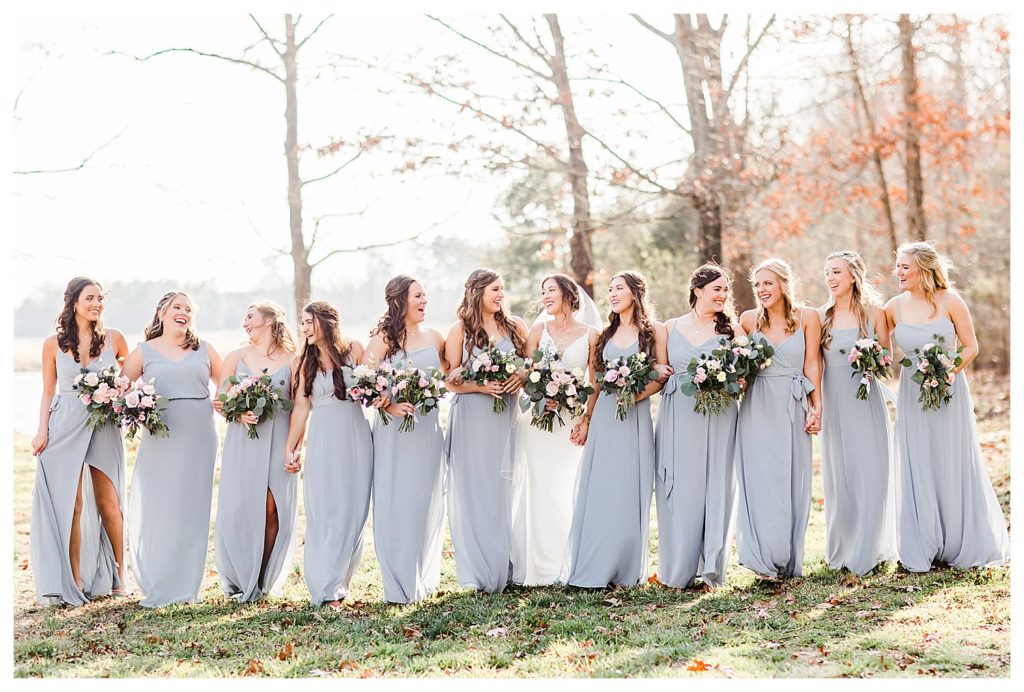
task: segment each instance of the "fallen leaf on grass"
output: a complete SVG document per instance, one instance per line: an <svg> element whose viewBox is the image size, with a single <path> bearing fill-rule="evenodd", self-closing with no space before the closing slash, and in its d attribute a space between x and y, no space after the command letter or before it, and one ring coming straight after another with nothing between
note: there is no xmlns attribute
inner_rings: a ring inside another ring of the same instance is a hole
<svg viewBox="0 0 1024 692"><path fill-rule="evenodd" d="M373 670L369 668L363 668L360 672L358 676L360 678L369 678L374 676Z"/></svg>
<svg viewBox="0 0 1024 692"><path fill-rule="evenodd" d="M718 668L720 664L710 664L700 659L692 659L686 668L688 671L697 672L705 672L709 670L713 670Z"/></svg>
<svg viewBox="0 0 1024 692"><path fill-rule="evenodd" d="M830 594L827 600L823 602L816 605L815 607L819 609L828 609L843 604L844 600L836 594Z"/></svg>
<svg viewBox="0 0 1024 692"><path fill-rule="evenodd" d="M610 630L608 628L601 626L597 626L593 629L595 634L601 634L606 635L610 634Z"/></svg>
<svg viewBox="0 0 1024 692"><path fill-rule="evenodd" d="M153 645L160 643L163 639L161 637L153 635L145 636L145 643Z"/></svg>
<svg viewBox="0 0 1024 692"><path fill-rule="evenodd" d="M614 607L622 606L623 602L621 599L614 597L610 597L604 599L604 602Z"/></svg>
<svg viewBox="0 0 1024 692"><path fill-rule="evenodd" d="M341 659L335 667L339 670L355 670L359 668L359 665L351 659Z"/></svg>
<svg viewBox="0 0 1024 692"><path fill-rule="evenodd" d="M283 661L288 659L292 657L294 653L294 647L292 642L288 642L280 649L277 655L278 659Z"/></svg>
<svg viewBox="0 0 1024 692"><path fill-rule="evenodd" d="M782 646L779 642L769 641L762 645L765 649L773 650L781 648Z"/></svg>
<svg viewBox="0 0 1024 692"><path fill-rule="evenodd" d="M507 635L507 629L504 627L496 627L486 632L486 636L491 637L499 637Z"/></svg>
<svg viewBox="0 0 1024 692"><path fill-rule="evenodd" d="M861 581L856 574L848 573L841 579L840 584L841 587L852 587L861 583Z"/></svg>
<svg viewBox="0 0 1024 692"><path fill-rule="evenodd" d="M258 659L250 659L246 668L243 673L243 675L254 675L261 674L265 671L264 664Z"/></svg>
<svg viewBox="0 0 1024 692"><path fill-rule="evenodd" d="M407 638L421 638L423 635L419 627L411 625L404 625L403 628L403 636Z"/></svg>
<svg viewBox="0 0 1024 692"><path fill-rule="evenodd" d="M932 633L925 632L922 639L924 643L931 643L937 641L941 638L939 635Z"/></svg>
<svg viewBox="0 0 1024 692"><path fill-rule="evenodd" d="M656 573L654 573L647 579L647 583L652 584L659 585L661 584Z"/></svg>

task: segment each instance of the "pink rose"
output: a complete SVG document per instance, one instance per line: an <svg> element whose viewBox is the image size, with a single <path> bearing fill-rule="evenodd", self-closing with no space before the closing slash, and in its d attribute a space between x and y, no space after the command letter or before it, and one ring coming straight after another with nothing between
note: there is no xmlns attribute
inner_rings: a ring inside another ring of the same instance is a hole
<svg viewBox="0 0 1024 692"><path fill-rule="evenodd" d="M860 354L854 349L850 353L848 357L848 362L852 364L856 362Z"/></svg>
<svg viewBox="0 0 1024 692"><path fill-rule="evenodd" d="M626 376L630 374L630 370L629 370L628 366L624 365L617 370L624 376Z"/></svg>
<svg viewBox="0 0 1024 692"><path fill-rule="evenodd" d="M396 386L396 387L398 391L402 391L406 389L409 383L408 380L401 380Z"/></svg>
<svg viewBox="0 0 1024 692"><path fill-rule="evenodd" d="M125 399L125 405L130 408L137 408L140 402L139 394L135 391L128 393Z"/></svg>
<svg viewBox="0 0 1024 692"><path fill-rule="evenodd" d="M418 386L421 388L425 388L427 387L429 383L426 379L421 377L418 382Z"/></svg>
<svg viewBox="0 0 1024 692"><path fill-rule="evenodd" d="M84 405L88 405L92 402L92 398L91 396L87 394L83 394L80 398L82 402Z"/></svg>
<svg viewBox="0 0 1024 692"><path fill-rule="evenodd" d="M151 396L147 395L142 397L140 401L140 406L144 408L153 408L155 404L154 400Z"/></svg>
<svg viewBox="0 0 1024 692"><path fill-rule="evenodd" d="M953 384L955 380L955 376L956 377L954 373L951 372L947 374L946 379L947 384Z"/></svg>
<svg viewBox="0 0 1024 692"><path fill-rule="evenodd" d="M604 377L604 381L609 383L613 382L617 379L619 374L617 370L610 370L605 373Z"/></svg>

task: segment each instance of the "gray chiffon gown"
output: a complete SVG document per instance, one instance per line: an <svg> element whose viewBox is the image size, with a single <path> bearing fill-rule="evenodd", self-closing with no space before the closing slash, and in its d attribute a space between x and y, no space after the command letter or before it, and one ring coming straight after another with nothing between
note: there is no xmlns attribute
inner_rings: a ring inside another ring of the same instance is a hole
<svg viewBox="0 0 1024 692"><path fill-rule="evenodd" d="M650 409L651 401L647 398L628 410L625 422L615 418L616 400L612 394L600 393L591 420L574 492L574 507L567 554L566 584L580 587L603 588L609 585L633 586L645 579L647 570L649 517L655 470L654 432ZM609 341L601 354L605 360L638 353L638 341L623 349Z"/></svg>
<svg viewBox="0 0 1024 692"><path fill-rule="evenodd" d="M513 433L519 409L512 394L505 394L506 409L500 413L493 412L493 396L481 393L455 394L451 404L445 450L448 467L448 504L449 524L455 555L457 579L461 586L493 593L503 591L512 576L511 552L512 524L511 491L515 441ZM496 344L500 350L513 351L512 341L506 336ZM482 352L474 346L473 355Z"/></svg>
<svg viewBox="0 0 1024 692"><path fill-rule="evenodd" d="M822 384L823 420L819 438L824 489L826 533L826 561L832 569L845 568L858 575L865 575L881 562L896 560L895 514L895 489L892 454L892 427L883 394L884 384L876 381L871 383L867 401L858 400L855 395L860 382L848 360L848 355L859 337L859 328L832 329L831 348L823 349L824 361ZM868 337L875 338L872 326Z"/></svg>
<svg viewBox="0 0 1024 692"><path fill-rule="evenodd" d="M56 355L57 391L51 403L47 445L37 458L30 527L30 553L36 600L41 603L61 602L73 605L83 605L89 598L109 594L113 588L121 586L111 543L101 522L87 465L100 471L110 479L123 508L125 477L125 453L119 428L108 423L96 431L87 428L88 410L79 400L73 384L82 367L69 355L59 350ZM84 590L79 590L72 576L69 552L70 536L79 480L81 478L83 504L79 522L81 537L79 568ZM107 344L99 356L86 367L91 373L117 364L112 349Z"/></svg>
<svg viewBox="0 0 1024 692"><path fill-rule="evenodd" d="M130 564L143 595L140 606L157 607L180 602L198 602L207 559L215 462L219 442L214 425L212 404L209 397L210 362L205 341L199 344L199 350L183 350L183 358L171 361L143 341L143 379L153 378L157 393L169 400L163 416L170 432L168 437L155 437L143 433L137 456L129 499L128 522Z"/></svg>
<svg viewBox="0 0 1024 692"><path fill-rule="evenodd" d="M370 427L359 404L350 400L338 400L334 395L332 372L318 370L312 386L312 412L309 423L304 470L304 494L306 523L304 553L304 575L312 605L343 599L348 595L350 582L361 561L365 527L368 516L373 476L373 453ZM355 383L346 379L346 388Z"/></svg>
<svg viewBox="0 0 1024 692"><path fill-rule="evenodd" d="M224 595L241 602L257 601L264 593L279 595L288 576L296 545L297 501L298 477L284 469L284 450L289 430L290 412L279 408L271 418L257 425L258 439L250 439L245 424L228 423L222 458L214 536L216 565ZM267 496L268 489L274 497L278 519L278 533L268 561L262 584L259 579L264 550ZM289 365L285 364L272 373L272 385L280 390L284 399L291 399L291 373ZM240 378L261 373L246 365L239 356L235 373Z"/></svg>
<svg viewBox="0 0 1024 692"><path fill-rule="evenodd" d="M758 373L741 402L738 418L736 469L738 489L738 502L736 538L739 564L762 576L771 578L801 576L805 536L811 501L812 449L811 436L803 430L807 408L807 394L813 391L813 385L802 375L805 347L801 312L800 327L775 348L771 365ZM750 337L760 338L765 336L756 329Z"/></svg>
<svg viewBox="0 0 1024 692"><path fill-rule="evenodd" d="M669 362L677 374L670 378L663 389L655 431L656 469L655 486L658 526L658 580L671 587L686 588L698 576L707 585L720 586L724 583L730 551L736 489L734 458L738 410L734 400L722 413L704 415L693 410L694 399L682 394L678 387L680 377L684 377L690 360L717 347L722 335L715 335L696 347L674 326L669 332L668 345Z"/></svg>
<svg viewBox="0 0 1024 692"><path fill-rule="evenodd" d="M396 603L412 603L429 597L439 586L445 510L444 499L444 483L443 432L440 424L439 411L436 409L425 416L418 414L415 429L409 432L398 432L400 419L395 418L385 427L375 414L372 430L373 446L373 522L374 544L382 576L385 601ZM408 353L401 351L387 360L396 367L440 368L440 361L436 348L429 346Z"/></svg>
<svg viewBox="0 0 1024 692"><path fill-rule="evenodd" d="M898 505L897 540L900 562L911 572L927 572L936 564L966 568L1004 564L1009 558L1009 540L1005 520L986 469L980 447L970 388L964 372L957 374L952 389L952 399L938 410L922 411L918 402L918 385L911 381L911 369L901 374L895 425ZM913 350L935 341L934 334L943 336L945 349L952 352L956 343L955 327L945 312L946 294L938 318L922 323L900 322L901 303L897 301L898 318L894 333L895 344L917 365Z"/></svg>

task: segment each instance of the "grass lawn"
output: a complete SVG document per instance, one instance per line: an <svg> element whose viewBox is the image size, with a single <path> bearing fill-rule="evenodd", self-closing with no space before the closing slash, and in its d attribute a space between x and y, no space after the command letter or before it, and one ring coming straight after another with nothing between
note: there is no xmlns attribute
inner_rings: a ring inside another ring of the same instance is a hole
<svg viewBox="0 0 1024 692"><path fill-rule="evenodd" d="M889 564L863 579L828 569L823 561L824 523L820 470L816 457L813 502L806 544L805 577L781 585L763 585L732 559L726 586L713 592L670 590L653 581L633 589L590 591L564 587L512 588L500 595L482 596L457 587L450 540L445 543L441 590L429 600L408 607L385 604L369 526L362 563L343 613L310 607L301 572L302 541L283 596L257 605L239 605L222 597L213 567L212 536L202 604L150 609L138 607L136 598L98 600L79 608L38 606L34 603L28 539L34 466L26 436L14 436L14 670L16 677L163 677L308 676L371 677L447 676L473 677L812 676L963 676L1006 677L1010 669L1010 568L967 571L943 569L922 576L902 573ZM1009 380L976 373L972 382L983 448L1002 508L1009 517ZM656 522L652 511L649 573L657 573Z"/></svg>

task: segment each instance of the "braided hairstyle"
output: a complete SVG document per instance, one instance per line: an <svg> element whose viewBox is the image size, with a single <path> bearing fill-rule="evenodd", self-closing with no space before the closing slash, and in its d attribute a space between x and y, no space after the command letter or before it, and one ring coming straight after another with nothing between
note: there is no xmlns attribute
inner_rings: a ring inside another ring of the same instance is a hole
<svg viewBox="0 0 1024 692"><path fill-rule="evenodd" d="M844 261L853 280L851 302L858 321L858 338L868 336L869 307L873 305L880 305L881 301L878 292L866 279L866 264L860 255L853 251L843 250L830 253L826 259L826 273L828 261L836 258ZM822 323L821 349L830 349L832 337L831 333L834 319L835 307L835 297L830 293Z"/></svg>
<svg viewBox="0 0 1024 692"><path fill-rule="evenodd" d="M463 298L456 314L463 326L466 351L471 352L473 346L484 350L488 347L489 339L484 325L482 305L485 288L501 278L499 274L492 269L482 268L473 271L466 280ZM503 302L500 308L496 313L495 317L499 330L508 336L513 343L514 349L519 355L523 355L527 335L524 328L512 319Z"/></svg>
<svg viewBox="0 0 1024 692"><path fill-rule="evenodd" d="M542 291L545 283L552 280L558 287L561 293L563 300L568 306L571 313L579 309L581 302L578 286L576 282L570 277L563 273L558 273L547 276L541 282ZM543 310L543 301L539 301L540 309Z"/></svg>
<svg viewBox="0 0 1024 692"><path fill-rule="evenodd" d="M284 310L278 303L268 300L257 300L248 306L257 311L266 318L272 321L271 331L273 340L271 348L266 355L270 355L277 349L291 354L297 352L297 346L294 336L286 324L286 315Z"/></svg>
<svg viewBox="0 0 1024 692"><path fill-rule="evenodd" d="M194 304L188 294L182 291L170 291L163 295L157 304L151 324L145 328L144 335L146 342L164 334L163 319L172 301L180 295L185 298L194 311ZM200 340L190 324L185 333L185 341L181 348L199 350Z"/></svg>
<svg viewBox="0 0 1024 692"><path fill-rule="evenodd" d="M400 350L404 349L407 335L406 324L406 317L408 310L409 293L412 285L416 280L406 275L399 275L390 279L385 287L385 299L387 306L387 310L380 318L370 334L371 337L378 334L382 336L386 346L385 360L389 359Z"/></svg>
<svg viewBox="0 0 1024 692"><path fill-rule="evenodd" d="M321 337L322 344L331 365L335 399L344 400L346 395L343 368L351 353L351 341L343 338L340 331L341 318L337 308L327 301L312 301L303 307L303 313L308 313L313 320ZM298 388L300 376L305 380L303 392L306 397L312 397L313 383L321 363L319 346L306 340L303 347L298 366L295 373L293 390Z"/></svg>
<svg viewBox="0 0 1024 692"><path fill-rule="evenodd" d="M644 276L635 270L626 270L614 275L611 279L620 278L624 280L634 299L632 321L638 328L638 349L650 358L654 358L655 334L653 322L655 316L654 309L647 297L648 285ZM603 353L605 347L612 338L621 323L621 318L618 312L612 311L609 315L609 324L601 333L593 357L594 372L603 372L605 368Z"/></svg>
<svg viewBox="0 0 1024 692"><path fill-rule="evenodd" d="M75 306L83 290L89 286L96 286L102 292L102 287L98 282L86 277L76 277L69 281L63 295L64 305L61 311L55 320L58 348L72 356L76 363L80 363L80 359L78 349L80 341L75 313ZM106 341L106 333L102 323L102 319L98 318L95 322L90 322L92 335L89 353L90 359L98 358Z"/></svg>
<svg viewBox="0 0 1024 692"><path fill-rule="evenodd" d="M730 291L722 311L716 312L715 317L715 333L726 336L731 339L735 337L734 325L736 318L734 303L731 293L731 277L725 268L714 262L708 262L695 269L690 276L689 287L689 296L688 300L691 310L695 308L697 297L695 289L702 288L722 277L726 278Z"/></svg>

